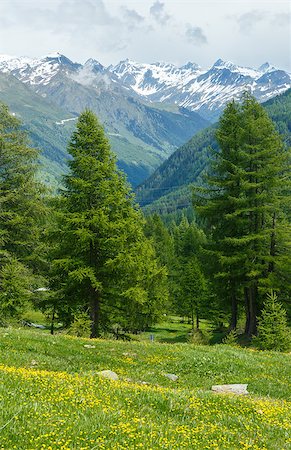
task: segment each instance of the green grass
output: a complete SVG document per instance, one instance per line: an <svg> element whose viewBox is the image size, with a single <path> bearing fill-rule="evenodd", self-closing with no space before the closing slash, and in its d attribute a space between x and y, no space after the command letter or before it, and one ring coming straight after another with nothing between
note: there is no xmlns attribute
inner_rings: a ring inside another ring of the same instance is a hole
<svg viewBox="0 0 291 450"><path fill-rule="evenodd" d="M139 340L144 341L149 341L151 336L153 336L154 341L165 343L184 343L188 341L188 336L191 329L191 325L186 322L188 321L182 321L181 318L174 316L165 317L164 321L157 323L159 324L154 325L145 332L144 332L139 336ZM136 337L132 335L133 339Z"/></svg>
<svg viewBox="0 0 291 450"><path fill-rule="evenodd" d="M0 330L0 448L7 450L70 449L172 449L290 449L291 390L290 379L291 372L290 355L229 347L224 345L200 346L185 344L169 344L145 341L141 342L133 341L129 342L79 339L61 335L52 336L41 331L8 328ZM246 397L212 394L211 385L220 383L247 383L250 395ZM109 368L119 374L120 380L114 381L101 379L96 372ZM165 377L165 373L176 373L180 378L174 383ZM95 348L85 348L89 344Z"/></svg>
<svg viewBox="0 0 291 450"><path fill-rule="evenodd" d="M153 335L153 340L162 343L185 343L190 342L189 334L191 333L192 325L187 320L177 316L166 316L163 321L153 326L146 331L139 335L138 340L143 341L149 341ZM226 331L217 331L211 323L205 320L200 320L200 331L204 337L204 338L207 343L214 344L221 343L226 334ZM138 338L132 334L131 338L136 339Z"/></svg>

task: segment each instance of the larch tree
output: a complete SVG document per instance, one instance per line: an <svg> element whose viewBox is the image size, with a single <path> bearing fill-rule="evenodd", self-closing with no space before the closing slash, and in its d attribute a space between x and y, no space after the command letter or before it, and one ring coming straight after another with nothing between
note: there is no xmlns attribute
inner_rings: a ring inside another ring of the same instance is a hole
<svg viewBox="0 0 291 450"><path fill-rule="evenodd" d="M216 136L220 149L219 153L216 153L212 164L212 174L207 180L208 188L198 188L194 196L195 205L199 214L204 218L208 236L207 255L207 267L221 296L229 299L227 306L231 313L230 329L235 329L237 325L238 311L238 302L241 277L241 258L237 251L237 246L234 240L238 236L243 225L242 218L233 215L242 202L241 190L241 155L239 150L241 130L239 106L234 101L228 104L220 120Z"/></svg>
<svg viewBox="0 0 291 450"><path fill-rule="evenodd" d="M192 325L192 329L199 329L199 325L201 317L205 317L206 312L208 308L207 281L202 270L200 258L201 247L205 240L204 233L196 226L195 222L189 223L185 215L179 225L174 227L173 234L175 257L171 268L172 288L176 313L190 318Z"/></svg>
<svg viewBox="0 0 291 450"><path fill-rule="evenodd" d="M43 199L44 188L37 180L38 163L37 165L38 152L29 146L27 135L21 128L21 122L10 113L7 106L0 104L0 240L0 309L4 316L15 315L23 306L27 299L31 297L33 286L36 282L33 272L37 273L42 256L38 252L45 208Z"/></svg>
<svg viewBox="0 0 291 450"><path fill-rule="evenodd" d="M284 213L282 205L282 196L287 176L287 153L282 141L265 111L251 95L245 94L241 106L232 101L226 108L220 120L217 137L220 149L215 155L208 181L208 188L195 190L194 205L199 215L206 220L209 240L208 251L213 260L213 276L223 281L232 312L231 323L232 330L236 327L238 301L244 297L246 317L245 331L250 336L257 333L257 316L261 307L261 295L268 287L271 273L273 280L281 259L279 248L278 233L284 222Z"/></svg>
<svg viewBox="0 0 291 450"><path fill-rule="evenodd" d="M74 308L78 306L89 310L92 324L91 337L96 337L100 335L101 330L117 322L125 326L141 326L150 324L161 310L163 302L167 296L166 276L165 269L157 263L153 247L145 237L143 229L144 223L141 213L136 206L131 192L123 174L116 168L116 161L102 127L93 113L89 109L80 115L76 130L72 136L68 149L72 158L69 162L70 173L64 178L65 188L61 194L59 221L59 229L56 235L58 243L58 255L53 262L56 284L63 303Z"/></svg>

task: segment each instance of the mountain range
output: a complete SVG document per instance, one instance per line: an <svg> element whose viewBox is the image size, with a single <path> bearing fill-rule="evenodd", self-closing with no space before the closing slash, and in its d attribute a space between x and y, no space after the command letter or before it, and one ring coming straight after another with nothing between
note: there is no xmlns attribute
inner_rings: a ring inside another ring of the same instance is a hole
<svg viewBox="0 0 291 450"><path fill-rule="evenodd" d="M128 60L122 61L114 66L105 67L98 61L90 59L84 64L76 63L57 52L38 59L0 55L0 100L6 102L13 112L22 119L25 127L30 133L33 144L42 149L42 159L47 180L57 178L65 169L66 145L79 113L86 108L92 109L98 116L105 128L114 150L117 154L119 166L126 172L131 183L136 186L145 179L178 148L199 131L207 127L216 120L226 103L233 98L238 98L244 90L249 90L262 102L285 91L291 84L290 74L266 63L256 69L244 68L219 59L212 67L204 70L194 63L188 63L180 67L165 63L143 64Z"/></svg>
<svg viewBox="0 0 291 450"><path fill-rule="evenodd" d="M244 91L249 90L261 103L272 97L280 94L290 87L291 78L290 74L267 63L262 64L258 69L242 67L218 58L211 68L203 69L195 63L190 62L180 67L170 64L161 63L149 64L142 64L127 60L121 62L115 66L110 66L109 70L126 86L140 96L154 102L176 104L197 112L205 118L212 121L216 120L227 102L233 98L238 100Z"/></svg>

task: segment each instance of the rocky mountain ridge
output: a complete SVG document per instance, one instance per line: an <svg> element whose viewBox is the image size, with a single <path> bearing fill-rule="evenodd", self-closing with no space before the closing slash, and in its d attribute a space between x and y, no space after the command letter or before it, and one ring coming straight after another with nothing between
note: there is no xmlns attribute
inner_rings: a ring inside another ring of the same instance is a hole
<svg viewBox="0 0 291 450"><path fill-rule="evenodd" d="M65 56L55 52L38 59L0 55L0 71L9 72L21 81L34 87L35 92L42 92L44 87L66 78L72 79L82 85L91 86L104 90L111 88L120 89L146 102L176 105L197 112L207 120L215 121L227 102L234 98L238 100L244 90L249 90L261 103L284 92L291 87L291 75L285 71L266 63L255 69L236 65L231 62L218 59L210 68L202 69L198 64L190 62L179 67L170 63L157 62L152 64L140 63L127 59L116 64L106 67L96 60L91 58L83 64L73 62Z"/></svg>

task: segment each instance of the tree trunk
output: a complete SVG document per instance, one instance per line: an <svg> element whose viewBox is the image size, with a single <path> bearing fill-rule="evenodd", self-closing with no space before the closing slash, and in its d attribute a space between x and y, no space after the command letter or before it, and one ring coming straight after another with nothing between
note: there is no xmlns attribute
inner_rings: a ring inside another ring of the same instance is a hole
<svg viewBox="0 0 291 450"><path fill-rule="evenodd" d="M275 256L276 252L276 236L275 232L276 224L276 214L274 211L272 219L272 231L270 239L270 256L273 257ZM272 259L269 263L268 272L270 273L274 272L275 267L274 262Z"/></svg>
<svg viewBox="0 0 291 450"><path fill-rule="evenodd" d="M193 334L195 330L194 323L194 309L192 306L191 315L192 330L192 332Z"/></svg>
<svg viewBox="0 0 291 450"><path fill-rule="evenodd" d="M100 333L100 297L98 291L92 286L91 285L89 289L90 293L90 304L91 326L91 333L90 338L95 338L99 337ZM90 252L89 256L90 260L90 264L91 268L96 266L96 255L94 249L93 243L91 241L90 243Z"/></svg>
<svg viewBox="0 0 291 450"><path fill-rule="evenodd" d="M50 334L53 335L54 335L54 329L55 313L55 304L53 307L52 317L50 330Z"/></svg>
<svg viewBox="0 0 291 450"><path fill-rule="evenodd" d="M235 330L237 326L237 322L238 308L236 295L234 291L235 290L232 290L231 297L231 317L230 326L230 330Z"/></svg>
<svg viewBox="0 0 291 450"><path fill-rule="evenodd" d="M199 320L199 311L197 307L196 312L196 329L198 332L200 323Z"/></svg>
<svg viewBox="0 0 291 450"><path fill-rule="evenodd" d="M90 338L96 338L100 336L100 302L99 293L93 288L91 288L91 317L91 323L92 321L91 329L91 333Z"/></svg>
<svg viewBox="0 0 291 450"><path fill-rule="evenodd" d="M257 334L257 286L253 285L248 288L245 288L246 311L246 325L245 330L246 334L250 337Z"/></svg>
<svg viewBox="0 0 291 450"><path fill-rule="evenodd" d="M249 330L250 319L249 296L249 292L247 287L244 288L245 306L246 319L245 328L245 333L248 334Z"/></svg>

